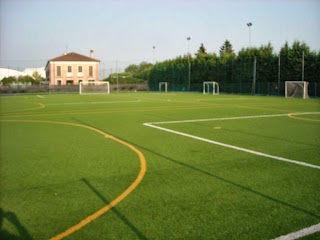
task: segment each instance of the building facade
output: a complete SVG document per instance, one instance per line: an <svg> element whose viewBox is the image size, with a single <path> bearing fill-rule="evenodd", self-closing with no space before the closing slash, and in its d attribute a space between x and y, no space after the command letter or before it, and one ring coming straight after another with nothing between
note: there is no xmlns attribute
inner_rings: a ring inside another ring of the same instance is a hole
<svg viewBox="0 0 320 240"><path fill-rule="evenodd" d="M64 55L54 58L48 61L45 69L46 73L46 80L52 85L77 85L81 82L92 82L99 81L99 65L100 61L93 58L93 49L90 52L90 57L86 56L73 52L64 54Z"/></svg>

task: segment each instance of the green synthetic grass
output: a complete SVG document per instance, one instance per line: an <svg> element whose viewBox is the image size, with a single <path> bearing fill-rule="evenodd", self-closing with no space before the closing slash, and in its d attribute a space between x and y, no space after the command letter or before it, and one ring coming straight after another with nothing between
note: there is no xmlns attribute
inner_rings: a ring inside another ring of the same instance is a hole
<svg viewBox="0 0 320 240"><path fill-rule="evenodd" d="M287 114L297 112L320 112L320 101L316 99L287 99L276 97L256 97L252 96L157 93L128 93L105 95L28 95L0 97L1 105L0 125L1 183L1 239L49 239L66 230L109 203L122 193L135 179L140 169L138 155L127 147L86 128L55 123L65 122L88 126L105 132L134 146L144 154L147 164L147 171L142 181L132 193L115 207L85 227L70 235L65 239L271 239L320 223L320 170L249 154L148 127L142 123L183 120L278 114ZM298 115L299 119L286 116L270 118L227 120L166 124L161 127L240 147L320 166L320 114ZM317 239L320 234L314 234L304 239ZM42 122L26 122L33 119Z"/></svg>

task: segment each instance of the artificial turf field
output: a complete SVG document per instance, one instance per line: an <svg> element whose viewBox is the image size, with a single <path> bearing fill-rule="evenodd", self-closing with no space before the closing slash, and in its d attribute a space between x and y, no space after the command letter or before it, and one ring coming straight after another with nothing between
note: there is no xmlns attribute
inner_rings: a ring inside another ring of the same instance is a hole
<svg viewBox="0 0 320 240"><path fill-rule="evenodd" d="M225 95L205 95L193 93L137 93L112 93L108 95L81 95L73 94L0 96L1 156L1 239L214 239L272 239L298 231L320 223L320 99L287 99L280 97ZM307 236L302 239L320 239L318 232Z"/></svg>

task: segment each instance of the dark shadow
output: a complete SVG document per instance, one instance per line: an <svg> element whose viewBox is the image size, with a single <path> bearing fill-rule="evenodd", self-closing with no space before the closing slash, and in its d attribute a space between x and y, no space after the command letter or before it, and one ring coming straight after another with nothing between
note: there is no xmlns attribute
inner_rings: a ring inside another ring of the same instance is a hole
<svg viewBox="0 0 320 240"><path fill-rule="evenodd" d="M167 160L171 162L179 165L193 170L201 173L211 177L218 180L229 184L233 186L241 189L247 191L247 192L264 198L268 200L292 209L303 213L316 218L320 219L320 215L290 204L259 192L250 188L231 181L229 180L213 174L207 171L201 169L176 160L158 153L134 143L131 142L125 139L123 139L117 136L117 138L129 143L139 148L140 149L142 149Z"/></svg>
<svg viewBox="0 0 320 240"><path fill-rule="evenodd" d="M127 218L114 207L113 206L110 210L114 212L118 218L124 222L136 235L139 239L146 240L148 239L130 222ZM99 198L107 205L111 202L109 201L96 189L94 187L87 179L83 178L80 180L83 181Z"/></svg>
<svg viewBox="0 0 320 240"><path fill-rule="evenodd" d="M0 239L11 240L31 240L33 239L27 230L21 223L17 217L15 213L11 212L5 212L1 207L0 209ZM15 227L19 235L14 235L3 228L3 221L6 220Z"/></svg>

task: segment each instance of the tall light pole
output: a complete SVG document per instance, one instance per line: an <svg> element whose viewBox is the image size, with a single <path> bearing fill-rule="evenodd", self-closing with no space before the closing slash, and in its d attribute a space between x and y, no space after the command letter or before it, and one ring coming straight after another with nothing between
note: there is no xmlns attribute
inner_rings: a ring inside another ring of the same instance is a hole
<svg viewBox="0 0 320 240"><path fill-rule="evenodd" d="M304 81L304 72L305 58L304 60L305 56L304 51L302 53L302 81Z"/></svg>
<svg viewBox="0 0 320 240"><path fill-rule="evenodd" d="M251 29L252 23L250 22L248 23L247 24L247 25L249 29L249 48L251 48Z"/></svg>
<svg viewBox="0 0 320 240"><path fill-rule="evenodd" d="M154 45L153 48L153 61L155 65L155 51L156 47Z"/></svg>
<svg viewBox="0 0 320 240"><path fill-rule="evenodd" d="M189 93L191 90L191 83L190 79L191 67L190 60L189 56L190 58L189 47L189 43L191 39L190 37L187 37L188 45L188 79Z"/></svg>
<svg viewBox="0 0 320 240"><path fill-rule="evenodd" d="M119 91L119 82L118 69L118 62L116 59L116 73L117 87L117 94Z"/></svg>

